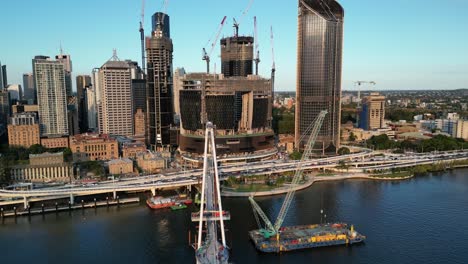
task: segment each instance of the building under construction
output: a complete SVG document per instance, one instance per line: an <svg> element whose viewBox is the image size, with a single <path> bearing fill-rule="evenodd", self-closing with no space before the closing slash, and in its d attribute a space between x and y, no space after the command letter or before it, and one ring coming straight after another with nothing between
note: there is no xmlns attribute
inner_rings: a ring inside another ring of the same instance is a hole
<svg viewBox="0 0 468 264"><path fill-rule="evenodd" d="M221 40L222 74L198 73L191 73L183 75L178 78L179 100L180 106L181 134L179 138L179 148L182 154L202 154L204 147L204 124L211 121L216 127L216 141L218 154L227 156L244 154L255 156L255 153L274 149L274 133L271 127L272 113L272 81L253 74L254 53L253 48L254 38L249 36L233 36Z"/></svg>

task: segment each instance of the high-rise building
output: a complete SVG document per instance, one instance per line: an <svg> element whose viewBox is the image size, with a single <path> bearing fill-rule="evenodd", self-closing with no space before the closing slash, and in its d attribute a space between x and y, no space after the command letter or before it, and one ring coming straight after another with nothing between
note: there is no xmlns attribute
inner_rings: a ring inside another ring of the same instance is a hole
<svg viewBox="0 0 468 264"><path fill-rule="evenodd" d="M456 129L456 138L461 138L465 140L468 140L468 120L459 119L459 120L455 121L457 122Z"/></svg>
<svg viewBox="0 0 468 264"><path fill-rule="evenodd" d="M85 97L85 105L87 117L86 116L87 123L87 127L89 131L97 132L98 130L98 125L97 120L98 114L97 110L96 97L96 92L94 88L94 86L90 86L86 88Z"/></svg>
<svg viewBox="0 0 468 264"><path fill-rule="evenodd" d="M85 98L86 97L85 93L86 93L88 87L91 86L91 76L87 75L80 75L76 77L77 97L78 113L78 117L79 127L80 133L84 133L88 131L88 122L87 117L88 117Z"/></svg>
<svg viewBox="0 0 468 264"><path fill-rule="evenodd" d="M7 74L6 65L1 66L1 61L0 64L0 90L7 87L8 83L7 78Z"/></svg>
<svg viewBox="0 0 468 264"><path fill-rule="evenodd" d="M116 55L115 55L99 69L98 73L101 100L99 110L99 132L105 134L124 136L133 136L134 122L132 96L132 81L131 76L133 65L127 61L120 61Z"/></svg>
<svg viewBox="0 0 468 264"><path fill-rule="evenodd" d="M5 89L0 89L0 136L1 134L2 136L5 131L9 116L10 116L10 103L9 94L7 90Z"/></svg>
<svg viewBox="0 0 468 264"><path fill-rule="evenodd" d="M69 135L75 135L80 133L79 124L79 118L78 113L77 100L78 100L76 96L69 96L67 99L67 109L68 123L68 127Z"/></svg>
<svg viewBox="0 0 468 264"><path fill-rule="evenodd" d="M32 73L27 73L23 74L23 100L25 100L29 103L27 104L34 104L36 100L36 91L34 85L34 77Z"/></svg>
<svg viewBox="0 0 468 264"><path fill-rule="evenodd" d="M385 124L384 122L385 114L385 96L381 95L378 93L371 93L370 95L363 98L362 103L362 109L360 113L359 127L365 130L371 130L383 128Z"/></svg>
<svg viewBox="0 0 468 264"><path fill-rule="evenodd" d="M8 90L11 102L14 104L19 101L22 100L23 96L22 88L20 84L12 84L10 85L9 85L5 88Z"/></svg>
<svg viewBox="0 0 468 264"><path fill-rule="evenodd" d="M39 125L38 121L37 114L33 112L27 112L25 113L14 114L11 119L11 122L8 126L8 142L10 146L21 146L27 148L31 146L36 144L40 144L40 136Z"/></svg>
<svg viewBox="0 0 468 264"><path fill-rule="evenodd" d="M72 88L72 64L71 60L70 55L66 55L61 53L61 54L55 56L56 60L64 65L65 74L66 94L67 96L71 96L73 95Z"/></svg>
<svg viewBox="0 0 468 264"><path fill-rule="evenodd" d="M146 39L147 69L147 119L149 144L153 150L163 147L169 146L171 142L170 134L170 129L173 122L173 71L172 67L173 55L173 46L169 30L169 16L162 13L157 13L152 16L153 26L152 36Z"/></svg>
<svg viewBox="0 0 468 264"><path fill-rule="evenodd" d="M39 107L39 115L41 136L48 137L48 136L67 135L69 134L68 128L67 103L65 73L64 65L60 62L52 60L46 56L36 56L33 60L34 85L37 90L37 99Z"/></svg>
<svg viewBox="0 0 468 264"><path fill-rule="evenodd" d="M146 116L140 107L134 115L134 134L133 138L136 140L143 142L147 141L146 140Z"/></svg>
<svg viewBox="0 0 468 264"><path fill-rule="evenodd" d="M340 123L341 107L340 103L341 93L342 58L343 32L344 10L336 0L299 0L298 29L297 79L296 97L295 134L296 147L302 148L305 142L299 142L302 135L323 109L328 111L316 142L315 149L323 154L336 152L340 144Z"/></svg>
<svg viewBox="0 0 468 264"><path fill-rule="evenodd" d="M221 39L221 60L222 72L226 77L237 76L243 76L245 77L253 73L253 62L254 56L253 52L254 42L254 38L250 36L234 36Z"/></svg>

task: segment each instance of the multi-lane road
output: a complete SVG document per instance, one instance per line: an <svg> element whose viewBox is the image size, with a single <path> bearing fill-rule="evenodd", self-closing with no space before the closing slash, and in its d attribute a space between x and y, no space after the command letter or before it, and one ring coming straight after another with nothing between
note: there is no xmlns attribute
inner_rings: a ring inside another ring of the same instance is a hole
<svg viewBox="0 0 468 264"><path fill-rule="evenodd" d="M139 177L127 178L84 185L67 185L56 187L28 190L0 190L0 197L5 198L0 204L24 203L26 206L28 201L35 201L43 199L50 199L54 197L61 198L68 197L72 200L74 196L81 196L108 193L113 193L114 198L118 192L153 191L160 189L173 188L185 186L192 186L198 184L202 173L201 169L183 171L143 176ZM343 164L343 161L354 170L359 170L366 171L410 167L422 164L431 164L435 162L460 160L464 160L468 159L468 151L443 152L420 154L413 153L401 154L389 154L365 150L358 153L347 155L309 160L304 162L303 166L306 170L317 169L331 169ZM270 160L243 164L229 165L220 167L221 178L225 179L230 176L236 176L274 174L293 171L298 167L298 161L286 160Z"/></svg>

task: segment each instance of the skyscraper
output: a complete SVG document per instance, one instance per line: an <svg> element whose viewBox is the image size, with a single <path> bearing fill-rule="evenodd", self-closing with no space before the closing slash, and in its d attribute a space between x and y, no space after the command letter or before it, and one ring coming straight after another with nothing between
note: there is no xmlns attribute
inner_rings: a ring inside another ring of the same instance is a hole
<svg viewBox="0 0 468 264"><path fill-rule="evenodd" d="M127 61L120 61L115 53L114 56L101 67L98 72L99 85L101 94L100 96L101 100L99 110L99 132L105 134L125 136L133 136L134 120L132 98L132 78L131 80L132 64Z"/></svg>
<svg viewBox="0 0 468 264"><path fill-rule="evenodd" d="M60 62L51 60L46 56L36 56L31 63L33 63L34 85L37 90L37 99L39 107L39 115L41 136L47 136L68 135L69 133L68 129L67 106L66 86L64 65Z"/></svg>
<svg viewBox="0 0 468 264"><path fill-rule="evenodd" d="M56 60L64 65L65 75L66 91L66 95L68 96L72 96L72 64L71 60L70 55L66 55L61 53L61 54L55 56Z"/></svg>
<svg viewBox="0 0 468 264"><path fill-rule="evenodd" d="M4 65L2 66L0 61L0 90L7 87L8 84L7 77L6 65Z"/></svg>
<svg viewBox="0 0 468 264"><path fill-rule="evenodd" d="M297 74L295 135L296 147L302 148L305 142L299 142L302 134L323 109L328 112L316 142L315 148L322 153L335 153L340 144L340 116L341 108L340 104L341 90L342 56L344 10L336 0L299 0L298 34Z"/></svg>
<svg viewBox="0 0 468 264"><path fill-rule="evenodd" d="M34 103L36 99L36 91L34 85L34 77L32 73L26 73L24 74L23 75L23 100L29 101L28 102L28 104L34 104Z"/></svg>
<svg viewBox="0 0 468 264"><path fill-rule="evenodd" d="M98 116L96 98L96 91L94 87L95 86L90 86L86 88L85 97L85 103L87 118L87 127L89 131L97 132L98 128L97 118Z"/></svg>
<svg viewBox="0 0 468 264"><path fill-rule="evenodd" d="M250 36L234 36L230 37L224 38L220 40L221 46L221 60L222 72L226 77L239 76L247 77L253 73L253 62L254 56L253 52L254 42L254 38Z"/></svg>
<svg viewBox="0 0 468 264"><path fill-rule="evenodd" d="M10 101L14 104L19 101L22 100L23 96L22 88L20 84L11 84L6 87L10 95Z"/></svg>
<svg viewBox="0 0 468 264"><path fill-rule="evenodd" d="M156 149L170 145L170 128L173 123L173 77L172 60L173 46L169 30L169 16L159 12L154 14L152 18L153 24L153 29L152 36L146 39L147 69L147 98L148 131L149 143L152 149Z"/></svg>
<svg viewBox="0 0 468 264"><path fill-rule="evenodd" d="M78 114L78 120L80 133L84 133L88 131L87 111L85 97L86 90L90 85L91 87L91 76L87 75L80 75L76 77L77 96Z"/></svg>

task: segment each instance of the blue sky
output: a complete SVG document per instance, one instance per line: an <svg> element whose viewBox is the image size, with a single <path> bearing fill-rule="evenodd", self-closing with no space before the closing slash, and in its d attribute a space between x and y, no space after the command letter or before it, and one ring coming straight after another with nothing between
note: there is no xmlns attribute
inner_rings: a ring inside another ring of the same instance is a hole
<svg viewBox="0 0 468 264"><path fill-rule="evenodd" d="M343 67L343 89L352 89L355 80L372 80L377 82L377 89L451 89L468 88L468 0L340 0L345 10L345 33ZM140 47L138 27L141 9L141 0L17 0L2 1L1 22L0 61L8 67L9 83L21 83L22 72L31 72L31 59L37 54L53 56L58 53L61 42L65 53L70 54L73 62L74 74L89 74L94 67L99 67L112 56L112 48L117 49L119 58L140 61ZM171 18L171 33L174 43L174 67L184 67L188 71L205 71L205 62L201 60L201 50L215 31L223 15L228 16L228 22L223 31L224 36L232 34L232 17L239 17L250 0L171 0L167 11ZM270 25L274 27L277 71L277 90L295 90L296 66L297 1L285 0L255 0L250 11L244 18L240 28L242 34L253 34L253 16L257 16L261 55L260 74L269 76L271 61L269 34ZM150 18L153 13L161 10L162 0L146 0L146 27L149 34ZM219 72L219 45L212 56L212 62L216 61Z"/></svg>

